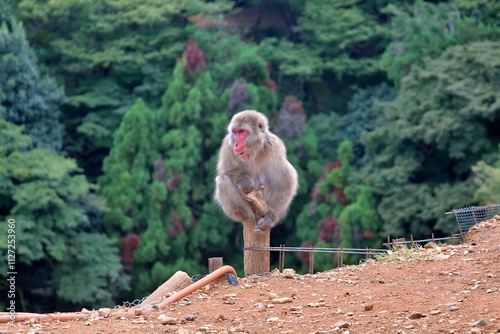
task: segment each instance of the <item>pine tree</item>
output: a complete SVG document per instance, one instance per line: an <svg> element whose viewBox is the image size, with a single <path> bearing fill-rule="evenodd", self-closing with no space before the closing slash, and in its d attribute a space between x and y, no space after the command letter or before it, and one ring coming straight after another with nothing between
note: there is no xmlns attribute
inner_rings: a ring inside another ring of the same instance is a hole
<svg viewBox="0 0 500 334"><path fill-rule="evenodd" d="M29 134L35 146L48 148L58 152L62 146L62 126L59 120L60 115L59 106L66 100L62 91L51 78L42 78L37 64L37 58L28 43L22 25L13 19L5 6L1 15L0 30L0 105L2 109L0 117L12 123L24 126L24 132Z"/></svg>
<svg viewBox="0 0 500 334"><path fill-rule="evenodd" d="M104 174L99 180L108 210L105 215L105 224L107 232L116 241L120 240L122 247L122 259L132 270L135 298L139 293L143 295L151 291L159 281L151 282L151 270L156 262L165 262L170 256L171 246L168 242L167 227L164 220L162 208L167 195L168 181L165 176L159 154L157 150L158 140L158 128L154 112L146 106L142 100L138 99L134 105L125 114L119 127L114 134L114 146L104 161L103 170ZM166 276L161 277L163 281Z"/></svg>
<svg viewBox="0 0 500 334"><path fill-rule="evenodd" d="M202 218L204 214L212 215L216 209L212 201L213 172L215 168L216 151L224 132L227 117L217 103L212 78L204 59L204 53L193 39L188 42L186 49L177 63L173 75L173 79L164 94L162 106L158 115L159 122L163 135L160 140L159 148L162 158L169 191L165 205L165 222L168 227L168 243L172 249L168 264L163 267L164 273L173 274L175 270L183 270L191 272L199 272L203 270L200 264L203 251L214 234L218 237L231 231L220 227L216 220Z"/></svg>
<svg viewBox="0 0 500 334"><path fill-rule="evenodd" d="M344 125L345 138L353 143L353 149L355 156L354 165L361 166L361 160L366 152L361 140L363 133L373 131L376 125L377 116L382 113L382 109L387 102L392 101L395 97L395 90L385 83L372 88L361 90L354 94L348 103L347 110L347 114L343 117Z"/></svg>

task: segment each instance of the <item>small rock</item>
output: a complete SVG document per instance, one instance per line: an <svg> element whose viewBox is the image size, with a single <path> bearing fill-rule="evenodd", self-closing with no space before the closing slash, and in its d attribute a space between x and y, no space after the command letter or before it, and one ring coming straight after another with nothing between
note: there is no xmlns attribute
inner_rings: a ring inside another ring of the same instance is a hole
<svg viewBox="0 0 500 334"><path fill-rule="evenodd" d="M324 302L318 302L314 303L308 303L307 306L310 307L319 307L326 306L326 303Z"/></svg>
<svg viewBox="0 0 500 334"><path fill-rule="evenodd" d="M135 315L138 316L142 314L142 310L140 309L135 309L134 312Z"/></svg>
<svg viewBox="0 0 500 334"><path fill-rule="evenodd" d="M486 324L487 323L483 320L482 319L475 321L470 324L471 327L485 326Z"/></svg>
<svg viewBox="0 0 500 334"><path fill-rule="evenodd" d="M347 328L351 325L345 321L341 320L337 322L332 326L336 327L341 328Z"/></svg>
<svg viewBox="0 0 500 334"><path fill-rule="evenodd" d="M182 328L178 328L176 332L175 330L175 334L188 334L193 333L189 330L187 329L180 327Z"/></svg>
<svg viewBox="0 0 500 334"><path fill-rule="evenodd" d="M455 311L459 310L459 307L457 306L450 306L450 311Z"/></svg>
<svg viewBox="0 0 500 334"><path fill-rule="evenodd" d="M290 303L292 302L292 298L288 297L285 297L281 298L275 298L271 300L271 303L276 304L281 304Z"/></svg>
<svg viewBox="0 0 500 334"><path fill-rule="evenodd" d="M148 322L143 318L145 317L140 317L136 320L131 320L130 322L134 324L145 324Z"/></svg>
<svg viewBox="0 0 500 334"><path fill-rule="evenodd" d="M111 314L111 309L109 308L100 308L98 311L99 316L106 318Z"/></svg>
<svg viewBox="0 0 500 334"><path fill-rule="evenodd" d="M441 311L439 310L433 310L429 313L432 315L436 315L441 313Z"/></svg>
<svg viewBox="0 0 500 334"><path fill-rule="evenodd" d="M279 319L278 317L272 317L270 318L269 318L266 320L268 324L269 323L273 323L280 320Z"/></svg>
<svg viewBox="0 0 500 334"><path fill-rule="evenodd" d="M363 304L364 309L365 311L369 311L373 309L373 304L369 303L365 303L367 304Z"/></svg>
<svg viewBox="0 0 500 334"><path fill-rule="evenodd" d="M212 325L205 325L207 326L203 326L199 327L199 331L198 332L195 333L199 333L200 330L202 332L207 332L211 331L211 330L210 326Z"/></svg>
<svg viewBox="0 0 500 334"><path fill-rule="evenodd" d="M170 317L165 314L160 314L158 317L158 319L162 325L175 325L178 323L178 319L176 318Z"/></svg>
<svg viewBox="0 0 500 334"><path fill-rule="evenodd" d="M271 293L273 292L269 293L269 298L272 299L276 298L279 296L275 293Z"/></svg>
<svg viewBox="0 0 500 334"><path fill-rule="evenodd" d="M186 319L188 321L194 321L195 318L196 320L196 316L193 314L189 314L185 316L184 319Z"/></svg>
<svg viewBox="0 0 500 334"><path fill-rule="evenodd" d="M271 271L271 276L279 276L281 274L278 268L276 268Z"/></svg>
<svg viewBox="0 0 500 334"><path fill-rule="evenodd" d="M177 333L175 334L179 333L179 330L180 328L176 326L166 326L165 329L165 333Z"/></svg>
<svg viewBox="0 0 500 334"><path fill-rule="evenodd" d="M427 243L423 246L423 247L427 249L433 249L435 245L433 242L429 242Z"/></svg>
<svg viewBox="0 0 500 334"><path fill-rule="evenodd" d="M296 273L294 269L293 269L288 268L283 270L283 277L286 278L293 279L295 277L295 273Z"/></svg>
<svg viewBox="0 0 500 334"><path fill-rule="evenodd" d="M223 295L222 299L225 300L231 299L235 299L237 296L238 295L234 293L232 294L227 294Z"/></svg>
<svg viewBox="0 0 500 334"><path fill-rule="evenodd" d="M412 312L409 316L408 318L411 319L417 319L425 317L426 315L419 312Z"/></svg>

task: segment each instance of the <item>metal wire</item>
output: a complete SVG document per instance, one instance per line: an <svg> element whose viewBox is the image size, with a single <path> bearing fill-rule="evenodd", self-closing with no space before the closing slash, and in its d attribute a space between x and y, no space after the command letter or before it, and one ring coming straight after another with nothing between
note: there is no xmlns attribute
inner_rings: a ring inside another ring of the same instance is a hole
<svg viewBox="0 0 500 334"><path fill-rule="evenodd" d="M386 253L387 251L383 249L361 248L332 248L310 247L286 247L245 247L244 250L263 251L298 252L305 252L334 253L357 254L366 254L368 253L373 254Z"/></svg>
<svg viewBox="0 0 500 334"><path fill-rule="evenodd" d="M460 233L463 239L465 233L474 225L478 223L489 219L496 215L500 215L500 204L491 204L493 205L479 206L473 206L455 209L445 214L454 214L459 228Z"/></svg>

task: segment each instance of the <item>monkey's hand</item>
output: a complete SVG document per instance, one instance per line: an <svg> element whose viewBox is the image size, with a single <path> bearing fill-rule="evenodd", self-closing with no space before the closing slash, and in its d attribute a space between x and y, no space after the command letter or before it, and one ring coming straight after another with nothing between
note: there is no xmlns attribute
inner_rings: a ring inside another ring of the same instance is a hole
<svg viewBox="0 0 500 334"><path fill-rule="evenodd" d="M258 220L258 221L254 228L254 232L257 233L261 233L265 230L271 229L275 224L268 216L265 216Z"/></svg>
<svg viewBox="0 0 500 334"><path fill-rule="evenodd" d="M237 187L242 193L247 194L254 191L254 182L251 178L244 176L246 175L241 175L236 181L236 185Z"/></svg>

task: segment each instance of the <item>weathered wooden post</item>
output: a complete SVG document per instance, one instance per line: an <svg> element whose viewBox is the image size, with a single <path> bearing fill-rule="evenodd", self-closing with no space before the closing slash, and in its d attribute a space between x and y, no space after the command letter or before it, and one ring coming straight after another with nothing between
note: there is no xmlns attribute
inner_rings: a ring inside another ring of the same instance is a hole
<svg viewBox="0 0 500 334"><path fill-rule="evenodd" d="M270 229L263 230L261 233L255 233L254 228L257 223L250 221L244 221L243 224L244 252L244 268L245 276L256 274L270 273L270 250L263 251L261 250L246 250L246 248L255 247L270 247Z"/></svg>
<svg viewBox="0 0 500 334"><path fill-rule="evenodd" d="M208 273L211 273L216 270L222 267L223 265L223 258L221 257L214 257L208 259Z"/></svg>
<svg viewBox="0 0 500 334"><path fill-rule="evenodd" d="M270 229L263 230L259 233L256 233L254 229L257 223L253 221L243 221L244 254L244 268L245 276L256 274L270 273L270 250L247 250L247 248L256 247L254 248L270 247ZM267 206L263 200L263 186L258 190L246 194L258 216L264 216L267 212Z"/></svg>

